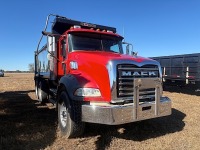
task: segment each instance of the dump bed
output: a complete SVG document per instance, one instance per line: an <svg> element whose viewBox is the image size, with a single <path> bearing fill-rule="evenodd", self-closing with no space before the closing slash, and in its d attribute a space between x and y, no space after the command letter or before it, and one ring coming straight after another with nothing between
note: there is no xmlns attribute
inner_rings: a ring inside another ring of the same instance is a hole
<svg viewBox="0 0 200 150"><path fill-rule="evenodd" d="M57 34L62 34L73 26L75 25L80 26L83 28L89 29L91 28L103 30L112 31L114 33L116 33L116 28L107 26L100 25L94 24L83 22L78 21L69 19L64 17L57 17L54 19L54 23L52 25L52 33Z"/></svg>
<svg viewBox="0 0 200 150"><path fill-rule="evenodd" d="M162 68L163 76L163 80L168 84L182 85L187 84L195 84L195 85L199 84L200 80L200 53L195 53L193 54L176 55L170 56L153 57L152 59L156 60L156 61L160 62Z"/></svg>

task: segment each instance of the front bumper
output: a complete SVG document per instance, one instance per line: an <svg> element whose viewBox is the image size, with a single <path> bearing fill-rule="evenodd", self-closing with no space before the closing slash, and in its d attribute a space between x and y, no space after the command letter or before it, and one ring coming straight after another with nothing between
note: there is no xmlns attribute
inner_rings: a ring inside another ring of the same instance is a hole
<svg viewBox="0 0 200 150"><path fill-rule="evenodd" d="M82 121L86 122L104 124L113 125L117 125L122 124L144 120L163 116L167 116L171 114L171 100L167 97L161 97L160 100L159 107L156 107L155 102L151 102L143 104L139 104L137 108L135 110L134 104L121 105L105 106L101 106L83 105L82 108Z"/></svg>
<svg viewBox="0 0 200 150"><path fill-rule="evenodd" d="M161 93L162 89L161 79L157 78L145 78L141 79L139 78L135 78L133 82L133 96L133 103L131 103L123 105L108 105L104 106L94 105L82 105L82 121L87 122L103 124L114 125L122 124L141 120L145 120L147 119L170 115L171 113L171 100L167 97L163 97L161 96L162 92ZM156 89L155 90L155 100L150 102L141 102L140 99L140 90L146 89L150 89L152 88Z"/></svg>

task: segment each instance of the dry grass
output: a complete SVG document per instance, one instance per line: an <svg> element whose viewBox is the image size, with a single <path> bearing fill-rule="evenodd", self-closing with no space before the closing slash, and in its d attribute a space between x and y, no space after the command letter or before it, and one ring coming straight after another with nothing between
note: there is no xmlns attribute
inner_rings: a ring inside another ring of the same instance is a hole
<svg viewBox="0 0 200 150"><path fill-rule="evenodd" d="M197 96L197 93L192 93L187 89L170 88L167 92L165 90L164 94L173 100L173 108L171 116L149 120L117 126L112 126L89 124L88 123L86 131L83 136L84 137L73 139L68 139L59 136L57 129L57 112L53 109L51 104L44 106L37 102L34 95L34 85L33 74L5 74L5 77L0 78L0 149L45 149L49 150L54 149L58 150L77 149L110 149L108 150L117 149L126 149L130 150L137 149L162 149L166 150L177 149L182 149L186 150L191 149L200 149L200 119L199 115L200 109L200 96Z"/></svg>

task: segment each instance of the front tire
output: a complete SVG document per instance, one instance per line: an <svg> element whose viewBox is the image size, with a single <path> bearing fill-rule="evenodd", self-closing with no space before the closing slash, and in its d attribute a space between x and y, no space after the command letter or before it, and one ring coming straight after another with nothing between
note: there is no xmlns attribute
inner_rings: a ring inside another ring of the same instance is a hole
<svg viewBox="0 0 200 150"><path fill-rule="evenodd" d="M86 124L81 121L81 107L80 103L76 102L73 101L69 99L67 94L65 90L62 90L59 96L58 107L58 118L59 128L61 132L61 135L66 136L64 137L71 138L78 137L82 135L84 131L85 125Z"/></svg>

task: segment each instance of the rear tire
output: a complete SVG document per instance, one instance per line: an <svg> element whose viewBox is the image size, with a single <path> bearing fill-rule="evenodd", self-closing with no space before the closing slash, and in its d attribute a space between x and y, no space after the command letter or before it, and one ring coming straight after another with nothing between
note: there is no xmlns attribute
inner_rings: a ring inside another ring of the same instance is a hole
<svg viewBox="0 0 200 150"><path fill-rule="evenodd" d="M69 138L73 138L78 137L82 135L84 131L85 125L86 124L81 121L81 107L80 103L72 101L71 99L71 102L68 96L66 91L64 89L60 94L58 100L58 118L59 128L61 132L61 135L66 137Z"/></svg>

